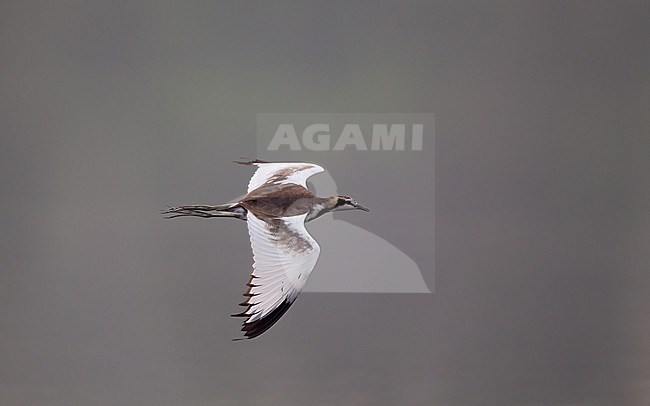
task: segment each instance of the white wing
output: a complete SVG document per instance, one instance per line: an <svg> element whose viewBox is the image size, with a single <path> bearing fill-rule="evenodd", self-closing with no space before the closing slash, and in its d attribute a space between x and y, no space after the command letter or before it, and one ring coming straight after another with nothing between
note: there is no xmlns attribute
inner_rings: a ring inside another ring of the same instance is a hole
<svg viewBox="0 0 650 406"><path fill-rule="evenodd" d="M242 330L247 338L254 338L270 328L288 309L300 293L316 263L321 249L316 241L309 235L304 225L306 214L297 216L271 219L265 221L258 218L249 212L247 221L253 253L254 263L248 290L243 294L249 298L240 305L248 307L246 311L235 316L246 317Z"/></svg>
<svg viewBox="0 0 650 406"><path fill-rule="evenodd" d="M294 183L306 187L306 179L313 175L324 171L323 167L309 163L269 163L251 162L250 164L259 167L249 182L247 193L251 193L250 192L265 184L279 184Z"/></svg>

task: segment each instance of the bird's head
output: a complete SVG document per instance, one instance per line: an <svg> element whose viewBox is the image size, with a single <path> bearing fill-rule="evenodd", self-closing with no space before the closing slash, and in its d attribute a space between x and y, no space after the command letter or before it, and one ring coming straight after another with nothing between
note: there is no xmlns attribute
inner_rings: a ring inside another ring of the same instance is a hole
<svg viewBox="0 0 650 406"><path fill-rule="evenodd" d="M356 209L365 211L369 213L369 209L363 206L357 202L354 198L347 196L340 195L338 196L334 196L332 200L335 200L335 205L333 211L339 211L352 210Z"/></svg>

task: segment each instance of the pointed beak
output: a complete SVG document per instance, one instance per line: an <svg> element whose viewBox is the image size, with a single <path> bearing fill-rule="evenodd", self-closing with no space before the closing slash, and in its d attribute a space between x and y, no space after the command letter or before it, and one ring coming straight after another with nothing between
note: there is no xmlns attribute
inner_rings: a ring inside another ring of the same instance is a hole
<svg viewBox="0 0 650 406"><path fill-rule="evenodd" d="M361 211L369 212L370 210L364 206L360 205L362 204L355 203L351 205L356 209L363 210Z"/></svg>

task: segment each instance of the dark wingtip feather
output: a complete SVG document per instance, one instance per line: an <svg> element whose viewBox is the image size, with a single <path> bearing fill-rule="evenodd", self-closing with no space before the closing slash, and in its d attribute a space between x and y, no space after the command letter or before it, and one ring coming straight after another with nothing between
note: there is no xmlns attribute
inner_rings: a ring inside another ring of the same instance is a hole
<svg viewBox="0 0 650 406"><path fill-rule="evenodd" d="M253 165L259 163L270 163L270 162L258 159L248 160L244 157L239 157L244 161L233 161L233 163L236 163L244 165Z"/></svg>
<svg viewBox="0 0 650 406"><path fill-rule="evenodd" d="M235 314L232 314L231 317L249 317L250 315L245 313L249 310L247 309L243 311L243 312Z"/></svg>
<svg viewBox="0 0 650 406"><path fill-rule="evenodd" d="M283 316L293 303L293 301L284 300L280 305L269 314L261 319L248 323L245 322L242 327L242 331L244 332L244 337L241 339L251 339L259 336L268 330Z"/></svg>

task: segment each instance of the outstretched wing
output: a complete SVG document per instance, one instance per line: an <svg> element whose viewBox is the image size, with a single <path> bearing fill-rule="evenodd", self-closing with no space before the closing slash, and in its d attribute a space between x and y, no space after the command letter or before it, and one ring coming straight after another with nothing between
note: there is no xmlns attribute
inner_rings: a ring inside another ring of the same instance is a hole
<svg viewBox="0 0 650 406"><path fill-rule="evenodd" d="M254 165L258 168L248 184L248 193L264 185L282 184L293 183L306 187L306 181L311 175L325 171L321 166L309 163L274 163L258 161L252 161L250 162L239 162L249 165Z"/></svg>
<svg viewBox="0 0 650 406"><path fill-rule="evenodd" d="M304 225L306 214L290 217L266 219L261 219L249 212L247 221L253 253L254 263L247 290L243 294L248 298L240 305L247 306L246 311L233 316L246 317L242 328L245 338L254 338L262 334L278 321L296 299L306 282L317 261L320 251L319 245L308 233Z"/></svg>

